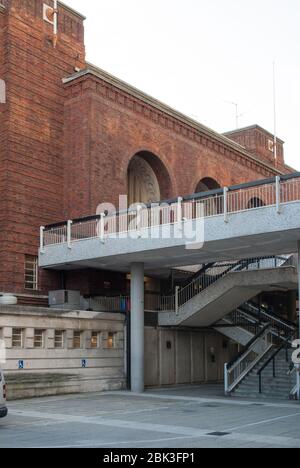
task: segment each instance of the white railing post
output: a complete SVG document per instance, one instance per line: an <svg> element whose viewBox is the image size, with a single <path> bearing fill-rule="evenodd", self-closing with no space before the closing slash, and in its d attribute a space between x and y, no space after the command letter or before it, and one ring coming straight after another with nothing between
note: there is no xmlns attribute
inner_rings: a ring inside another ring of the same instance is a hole
<svg viewBox="0 0 300 468"><path fill-rule="evenodd" d="M280 176L277 176L276 179L276 210L279 215L281 212L281 195Z"/></svg>
<svg viewBox="0 0 300 468"><path fill-rule="evenodd" d="M224 365L224 385L225 395L229 394L228 393L229 384L228 375L228 366L226 362Z"/></svg>
<svg viewBox="0 0 300 468"><path fill-rule="evenodd" d="M224 199L224 222L227 223L228 223L228 191L229 191L228 187L224 187L223 195Z"/></svg>
<svg viewBox="0 0 300 468"><path fill-rule="evenodd" d="M44 236L45 228L46 227L42 226L40 228L40 251L42 254L46 252L45 251L44 246L45 246L44 241Z"/></svg>
<svg viewBox="0 0 300 468"><path fill-rule="evenodd" d="M99 237L102 243L104 243L105 229L105 221L104 223L105 214L103 213L100 214L99 232Z"/></svg>
<svg viewBox="0 0 300 468"><path fill-rule="evenodd" d="M137 208L136 229L139 237L142 237L142 232L141 234L142 228L142 215L143 207L140 205L138 205Z"/></svg>
<svg viewBox="0 0 300 468"><path fill-rule="evenodd" d="M178 286L176 286L175 291L175 311L177 317L179 314L179 293L180 287Z"/></svg>
<svg viewBox="0 0 300 468"><path fill-rule="evenodd" d="M68 220L67 227L67 244L69 249L73 248L72 247L72 226L73 222L70 220Z"/></svg>
<svg viewBox="0 0 300 468"><path fill-rule="evenodd" d="M182 197L178 197L177 206L177 221L180 226L183 222L183 207L182 202L183 204L183 199Z"/></svg>

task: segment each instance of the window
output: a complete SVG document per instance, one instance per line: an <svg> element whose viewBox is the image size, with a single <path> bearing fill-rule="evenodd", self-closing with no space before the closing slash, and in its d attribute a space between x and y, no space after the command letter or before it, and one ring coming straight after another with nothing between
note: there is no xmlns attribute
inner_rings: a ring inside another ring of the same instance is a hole
<svg viewBox="0 0 300 468"><path fill-rule="evenodd" d="M57 349L63 349L64 347L64 340L65 332L62 330L55 330L54 339L54 347Z"/></svg>
<svg viewBox="0 0 300 468"><path fill-rule="evenodd" d="M22 348L24 343L24 330L20 328L13 328L12 331L12 347L15 348Z"/></svg>
<svg viewBox="0 0 300 468"><path fill-rule="evenodd" d="M45 335L45 330L36 330L38 329L34 330L34 348L44 348L45 340L44 341Z"/></svg>
<svg viewBox="0 0 300 468"><path fill-rule="evenodd" d="M91 339L91 348L95 349L99 347L99 332L92 332Z"/></svg>
<svg viewBox="0 0 300 468"><path fill-rule="evenodd" d="M80 349L81 347L81 337L82 335L80 331L74 331L73 340L73 348L76 349Z"/></svg>
<svg viewBox="0 0 300 468"><path fill-rule="evenodd" d="M25 255L25 289L32 290L37 290L38 288L38 257L29 255Z"/></svg>
<svg viewBox="0 0 300 468"><path fill-rule="evenodd" d="M108 348L110 349L115 348L115 338L116 334L111 332L109 334L108 332L107 347Z"/></svg>

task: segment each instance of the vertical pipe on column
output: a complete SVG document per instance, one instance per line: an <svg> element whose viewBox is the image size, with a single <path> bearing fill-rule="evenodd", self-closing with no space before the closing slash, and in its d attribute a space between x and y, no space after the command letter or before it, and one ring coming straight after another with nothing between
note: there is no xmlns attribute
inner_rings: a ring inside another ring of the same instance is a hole
<svg viewBox="0 0 300 468"><path fill-rule="evenodd" d="M131 391L134 393L144 393L144 263L135 263L131 265Z"/></svg>
<svg viewBox="0 0 300 468"><path fill-rule="evenodd" d="M300 241L298 241L298 308L300 308ZM299 332L298 337L300 340L300 312L298 309L298 316Z"/></svg>
<svg viewBox="0 0 300 468"><path fill-rule="evenodd" d="M298 316L299 332L298 337L300 340L300 241L298 241L298 305L299 303L298 310ZM300 370L298 367L297 371L297 375L298 393L298 400L300 400L300 379L299 374Z"/></svg>
<svg viewBox="0 0 300 468"><path fill-rule="evenodd" d="M40 253L44 253L45 252L44 249L44 244L45 246L44 240L44 236L45 228L46 227L42 226L40 228Z"/></svg>

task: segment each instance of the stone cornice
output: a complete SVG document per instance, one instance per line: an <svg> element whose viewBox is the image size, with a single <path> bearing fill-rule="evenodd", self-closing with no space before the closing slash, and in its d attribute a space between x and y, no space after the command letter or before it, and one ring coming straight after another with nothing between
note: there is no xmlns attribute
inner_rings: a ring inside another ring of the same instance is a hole
<svg viewBox="0 0 300 468"><path fill-rule="evenodd" d="M251 167L255 167L255 170L266 176L284 174L280 170L260 160L247 151L244 147L224 136L214 131L168 106L108 73L87 63L87 68L62 80L65 85L78 83L79 80L89 76L100 79L102 83L110 88L110 92L106 92L106 97L117 102L127 107L131 110L139 113L143 113L144 117L149 118L165 126L168 130L172 130L189 139L213 149L218 150L222 155L230 156L236 160L240 160L241 164ZM132 98L132 102L126 101L126 95ZM105 94L101 92L102 96ZM115 94L118 93L119 97Z"/></svg>

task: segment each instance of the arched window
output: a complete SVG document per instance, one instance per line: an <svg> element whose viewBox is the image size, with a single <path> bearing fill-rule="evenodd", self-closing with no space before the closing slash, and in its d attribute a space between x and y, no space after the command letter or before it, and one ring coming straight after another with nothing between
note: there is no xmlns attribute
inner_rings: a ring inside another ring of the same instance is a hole
<svg viewBox="0 0 300 468"><path fill-rule="evenodd" d="M131 159L128 168L127 176L128 196L128 202L129 206L136 203L142 203L146 204L158 202L164 199L171 198L172 191L171 180L166 168L159 158L152 153L145 151L138 153Z"/></svg>
<svg viewBox="0 0 300 468"><path fill-rule="evenodd" d="M196 193L206 192L220 188L221 188L218 182L215 180L211 178L207 177L200 180L200 181L197 185L196 189Z"/></svg>
<svg viewBox="0 0 300 468"><path fill-rule="evenodd" d="M217 215L222 213L224 205L223 198L217 195L214 197L208 194L207 200L205 197L200 200L203 200L203 204L204 216L212 216ZM200 180L201 181L197 184L196 191L197 194L207 192L221 188L218 182L211 178L207 177Z"/></svg>
<svg viewBox="0 0 300 468"><path fill-rule="evenodd" d="M261 199L257 197L254 197L249 200L247 208L250 209L258 208L260 207L264 207L265 205L265 204Z"/></svg>

